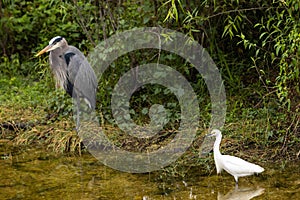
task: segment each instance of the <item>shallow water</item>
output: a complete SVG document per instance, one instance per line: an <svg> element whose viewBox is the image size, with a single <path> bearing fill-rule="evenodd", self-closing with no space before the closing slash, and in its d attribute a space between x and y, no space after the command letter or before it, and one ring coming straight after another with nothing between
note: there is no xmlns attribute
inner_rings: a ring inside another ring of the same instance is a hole
<svg viewBox="0 0 300 200"><path fill-rule="evenodd" d="M2 144L0 147L0 199L113 199L131 199L136 200L141 199L145 200L158 199L204 199L208 200L215 199L292 199L300 199L300 162L282 166L270 164L262 175L240 178L239 188L235 188L234 178L224 172L221 176L216 176L215 171L210 176L202 176L196 171L190 173L194 174L185 180L166 181L166 183L157 177L159 173L139 174L133 174L121 172L107 167L100 163L93 157L87 153L81 156L58 156L51 152L39 149L13 149Z"/></svg>

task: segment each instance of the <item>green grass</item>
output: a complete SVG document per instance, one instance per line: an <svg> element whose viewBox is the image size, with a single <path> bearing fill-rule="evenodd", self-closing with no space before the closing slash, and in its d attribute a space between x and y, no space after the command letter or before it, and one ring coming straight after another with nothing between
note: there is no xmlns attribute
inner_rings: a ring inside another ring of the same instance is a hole
<svg viewBox="0 0 300 200"><path fill-rule="evenodd" d="M15 124L20 123L31 123L35 125L25 130L17 127L13 130L8 130L2 126L0 127L1 135L1 140L6 138L13 139L15 145L40 143L57 152L81 152L81 141L74 130L75 125L72 116L72 102L70 97L65 95L63 91L56 91L52 83L47 81L41 80L37 81L29 77L28 78L19 76L12 77L4 76L0 76L0 125L7 123ZM278 109L272 99L264 99L259 106L255 107L247 106L242 97L227 97L228 108L226 122L223 131L224 138L222 142L222 150L224 153L231 154L245 158L251 161L260 161L264 162L272 160L294 160L298 158L300 138L297 126L299 123L299 115L296 113L290 115ZM127 136L112 124L104 123L106 132L109 138L117 143L121 147L127 150L134 150L138 148L132 144L143 145L142 151L156 149L165 144L174 137L163 134L150 140L140 141ZM199 150L202 144L204 134L207 132L209 120L200 121L201 125L198 132L198 136L185 155L173 166L176 174L177 167L197 165L208 161L199 158ZM154 141L160 141L157 143L151 143ZM204 113L203 116L210 116ZM206 110L201 112L210 112Z"/></svg>
<svg viewBox="0 0 300 200"><path fill-rule="evenodd" d="M0 76L0 88L1 93L0 98L1 105L12 106L16 106L20 108L33 107L46 104L47 103L46 99L50 97L49 92L50 91L47 84L41 80L35 82L29 78L19 77L14 76L12 77L4 76Z"/></svg>

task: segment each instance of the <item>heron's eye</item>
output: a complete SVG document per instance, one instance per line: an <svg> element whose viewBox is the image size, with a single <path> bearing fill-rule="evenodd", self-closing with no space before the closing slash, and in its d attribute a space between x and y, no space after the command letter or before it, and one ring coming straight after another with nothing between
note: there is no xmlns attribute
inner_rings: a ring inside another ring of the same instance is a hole
<svg viewBox="0 0 300 200"><path fill-rule="evenodd" d="M62 40L62 37L58 37L60 38L56 38L52 43L52 45L55 45Z"/></svg>

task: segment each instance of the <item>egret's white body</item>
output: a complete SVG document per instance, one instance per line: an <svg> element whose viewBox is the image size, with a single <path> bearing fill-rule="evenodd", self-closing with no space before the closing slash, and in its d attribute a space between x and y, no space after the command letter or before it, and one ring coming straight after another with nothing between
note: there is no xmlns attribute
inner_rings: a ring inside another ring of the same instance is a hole
<svg viewBox="0 0 300 200"><path fill-rule="evenodd" d="M221 131L216 129L214 129L211 134L211 136L216 136L216 141L215 141L213 150L214 152L214 159L218 175L223 169L227 172L233 176L236 182L237 185L238 181L238 178L241 177L252 175L255 173L260 173L264 171L264 168L261 167L257 165L246 161L240 158L233 156L227 155L223 155L221 154L219 149L222 137Z"/></svg>

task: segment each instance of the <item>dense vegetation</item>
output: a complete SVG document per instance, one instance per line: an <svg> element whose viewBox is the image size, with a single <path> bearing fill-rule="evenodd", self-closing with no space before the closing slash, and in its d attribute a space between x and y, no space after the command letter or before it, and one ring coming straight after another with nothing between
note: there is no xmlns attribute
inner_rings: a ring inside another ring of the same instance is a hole
<svg viewBox="0 0 300 200"><path fill-rule="evenodd" d="M54 87L46 56L37 59L32 56L45 46L52 37L59 35L66 37L69 43L81 49L86 55L101 41L117 33L137 27L154 27L159 26L179 31L191 37L205 47L219 68L225 83L228 105L228 113L224 129L236 142L236 148L246 148L269 149L271 152L264 154L275 156L288 155L290 159L299 159L300 124L300 87L300 4L298 0L277 0L271 1L257 0L243 1L239 0L223 1L154 0L84 1L80 0L66 1L53 1L39 0L33 1L5 0L0 2L0 88L1 112L0 121L3 125L8 121L29 121L40 120L47 114L54 112L61 119L67 116L72 109L62 102L62 95L54 92ZM111 92L118 78L132 67L150 61L158 54L154 51L137 51L118 59L99 82L98 103L98 110L103 119L101 123L114 124L109 108ZM144 87L132 97L132 114L137 123L143 124L149 120L147 106L169 100L170 109L178 110L178 104L167 90L159 86ZM208 93L200 75L196 75L189 65L175 55L162 52L160 59L162 63L180 66L176 69L190 81L201 102L203 131L209 126L209 110ZM45 138L50 131L46 128L29 129L31 136L38 133L40 138ZM16 112L12 107L24 110L32 110L28 116L23 111L11 117L11 112ZM169 125L172 129L178 118L176 111ZM68 132L63 124L64 133ZM53 123L48 121L44 124Z"/></svg>

